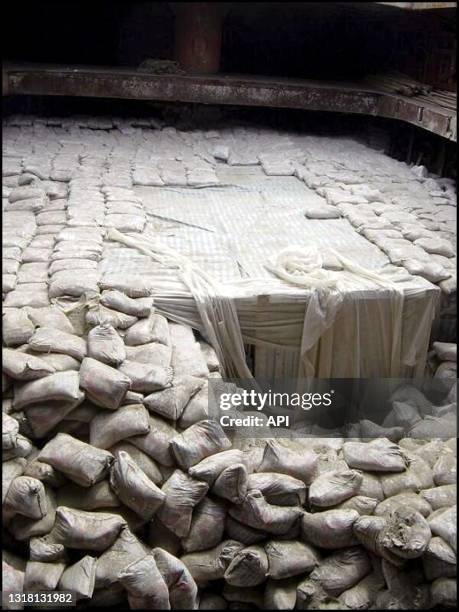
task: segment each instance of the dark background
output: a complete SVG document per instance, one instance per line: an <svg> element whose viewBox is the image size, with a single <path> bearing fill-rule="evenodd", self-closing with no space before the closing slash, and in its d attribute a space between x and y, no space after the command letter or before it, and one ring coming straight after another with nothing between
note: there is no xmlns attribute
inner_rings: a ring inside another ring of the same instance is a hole
<svg viewBox="0 0 459 612"><path fill-rule="evenodd" d="M436 81L444 87L451 87L455 76L455 29L454 12L400 10L372 3L334 2L275 3L263 2L227 3L229 10L224 21L221 66L222 72L330 79L350 79L395 68L427 82ZM5 60L98 65L138 66L145 58L174 59L174 12L170 4L165 2L48 2L9 2L3 4L3 56Z"/></svg>
<svg viewBox="0 0 459 612"><path fill-rule="evenodd" d="M417 79L443 89L456 91L456 26L454 10L424 11L401 10L368 2L242 2L226 3L228 10L222 28L221 72L337 81L358 79L370 74L397 70ZM174 60L174 10L168 2L65 1L23 2L3 3L3 61L136 67L147 58ZM328 133L332 131L357 135L375 128L391 141L386 151L393 157L425 164L432 170L448 176L456 176L456 145L428 132L401 122L369 117L279 109L245 108L234 109L218 108L217 113L232 116L236 113L245 120L271 123L277 127ZM29 112L43 114L99 113L142 114L164 106L152 102L120 101L99 99L38 97L24 96L3 100L3 112ZM183 104L168 104L166 112L181 112Z"/></svg>

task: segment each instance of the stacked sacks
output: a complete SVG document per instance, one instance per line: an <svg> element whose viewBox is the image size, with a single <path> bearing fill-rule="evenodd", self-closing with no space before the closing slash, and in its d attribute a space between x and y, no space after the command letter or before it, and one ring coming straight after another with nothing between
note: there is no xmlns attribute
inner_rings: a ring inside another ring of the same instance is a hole
<svg viewBox="0 0 459 612"><path fill-rule="evenodd" d="M2 261L3 265L2 274L2 290L3 298L7 298L5 306L17 304L26 305L23 301L28 301L24 296L21 300L20 292L14 292L17 285L19 268L23 260L23 256L34 234L36 227L36 223L33 213L29 211L12 211L3 213L2 256ZM12 297L8 297L9 292L13 293Z"/></svg>
<svg viewBox="0 0 459 612"><path fill-rule="evenodd" d="M12 189L8 197L8 203L5 208L6 211L23 211L35 213L40 212L45 206L48 200L46 192L42 187L31 185L19 185Z"/></svg>
<svg viewBox="0 0 459 612"><path fill-rule="evenodd" d="M410 167L349 138L331 138L279 133L250 126L223 127L219 130L197 130L183 131L170 127L151 129L158 126L148 118L144 120L125 120L98 118L41 120L21 117L9 123L5 139L4 206L41 207L40 198L29 197L38 186L17 183L21 172L40 180L66 182L84 179L91 193L95 179L98 187L131 189L132 185L209 186L217 183L216 160L239 165L260 165L266 174L277 176L294 175L322 197L306 209L307 216L314 219L346 217L356 230L385 251L393 264L405 268L410 274L419 275L440 286L445 301L454 301L456 289L456 238L454 229L456 198L454 181L428 174L424 168ZM144 215L130 204L125 212L109 212L109 226L128 231L141 231ZM104 215L99 201L87 206L83 197L82 202L70 218L71 225L80 222L81 215L97 224ZM28 186L28 196L13 203L8 200L15 190ZM88 210L92 206L96 212L93 218Z"/></svg>
<svg viewBox="0 0 459 612"><path fill-rule="evenodd" d="M396 443L404 437L416 438L428 440L438 438L444 439L456 434L457 424L456 382L450 375L449 379L436 381L432 380L430 385L431 389L428 395L435 398L435 403L420 390L415 384L400 384L392 393L389 399L390 410L384 415L380 424L367 419L363 419L346 427L347 436L359 436L364 439L369 439L377 437L385 437Z"/></svg>
<svg viewBox="0 0 459 612"><path fill-rule="evenodd" d="M215 171L212 157L206 153L205 140L200 130L195 130L191 133L187 132L178 132L169 127L159 132L154 132L150 130L143 130L143 138L140 142L134 157L133 170L133 185L152 186L158 187L166 185L177 186L199 187L212 186L220 183Z"/></svg>
<svg viewBox="0 0 459 612"><path fill-rule="evenodd" d="M287 138L285 144L281 135L278 141L274 147L267 152L260 152L259 157L260 164L265 174L269 176L290 176L294 175L297 160L299 151L290 144Z"/></svg>
<svg viewBox="0 0 459 612"><path fill-rule="evenodd" d="M162 186L163 182L159 174L158 169L153 166L145 165L138 163L134 165L133 176L133 184L137 186Z"/></svg>
<svg viewBox="0 0 459 612"><path fill-rule="evenodd" d="M106 227L112 227L122 232L142 232L146 223L146 218L141 201L134 193L131 188L108 185L102 188L106 198L106 209L107 213L105 221Z"/></svg>
<svg viewBox="0 0 459 612"><path fill-rule="evenodd" d="M444 342L433 342L433 351L431 355L431 361L433 362L434 374L435 378L457 379L457 344Z"/></svg>
<svg viewBox="0 0 459 612"><path fill-rule="evenodd" d="M24 412L27 429L39 439L47 434L73 408L83 401L84 395L79 388L79 374L80 363L86 354L86 341L76 334L72 324L61 310L56 305L39 308L24 308L19 311L23 324L29 331L27 338L18 336L12 346L18 345L20 339L24 342L14 350L7 350L3 360L3 372L13 384L13 410Z"/></svg>
<svg viewBox="0 0 459 612"><path fill-rule="evenodd" d="M91 154L74 144L67 133L51 165L43 150L34 159L24 156L28 179L12 157L5 178L11 178L7 199L17 187L42 187L48 200L25 235L27 211L8 211L5 215L18 215L7 237L35 238L17 275L17 285L35 285L18 297L16 287L5 310L4 329L3 478L5 545L16 554L6 553L3 562L4 579L12 590L74 590L77 598L95 605L128 605L133 608L274 608L443 607L454 604L455 546L456 452L452 442L423 442L431 430L406 439L398 417L410 428L420 426L415 412L397 409L383 430L392 439L363 444L360 440L231 441L207 415L207 381L219 368L212 348L196 339L191 329L166 321L155 309L143 279L124 278L120 271L97 280L97 291L86 296L86 318L79 322L70 310L67 316L43 291L45 259L53 292L67 270L73 272L73 284L56 292L77 301L85 293L72 288L99 268L100 246L108 217L138 210L130 186L128 165L105 146L114 144L108 132L101 147L92 133L111 129L112 121L84 119L78 139L89 142ZM364 180L360 174L335 165L316 162L318 172L330 175L322 180L352 185L353 208L378 195L356 189ZM193 169L201 171L190 155L180 164L164 152L163 177L171 184L194 182ZM176 132L164 130L164 151L183 152ZM236 162L258 163L258 152L243 147ZM277 156L263 160L266 172L285 173ZM63 189L47 182L48 177L70 184L69 207ZM14 259L31 245L21 242L7 253ZM22 151L27 135L14 143L13 151ZM368 422L359 429L362 438L370 438ZM423 420L430 416L422 406L416 407ZM354 221L360 229L361 212L356 209ZM53 118L48 125L61 127L63 120ZM63 227L63 210L68 215L69 227ZM235 137L248 137L242 130Z"/></svg>
<svg viewBox="0 0 459 612"><path fill-rule="evenodd" d="M185 166L181 161L177 161L174 159L161 159L158 163L158 168L160 177L164 185L169 186L187 186L187 181L186 170Z"/></svg>
<svg viewBox="0 0 459 612"><path fill-rule="evenodd" d="M4 141L4 146L2 170L2 191L3 209L9 202L8 198L12 190L13 189L18 186L19 177L22 171L22 160L21 153L14 150L14 147L7 137Z"/></svg>
<svg viewBox="0 0 459 612"><path fill-rule="evenodd" d="M105 213L105 204L104 197L101 191L101 181L100 177L102 173L105 157L93 155L94 157L84 157L81 161L81 165L77 167L73 177L69 184L68 217L68 226L73 228L78 227L90 228L104 225Z"/></svg>
<svg viewBox="0 0 459 612"><path fill-rule="evenodd" d="M58 233L55 245L50 258L51 262L49 268L49 292L50 298L58 298L62 297L79 298L84 295L89 298L99 294L98 282L100 277L98 270L98 265L103 248L103 239L104 229L97 227L78 226L76 227L66 227Z"/></svg>
<svg viewBox="0 0 459 612"><path fill-rule="evenodd" d="M436 460L427 443L416 443L416 452L403 451L413 440L402 441L402 447L382 439L369 443L322 439L298 442L269 441L256 460L246 444L241 456L235 448L211 456L189 469L189 474L213 486L209 494L220 495L214 484L226 470L239 464L248 471L246 491L228 507L223 536L219 536L217 510L207 530L201 526L206 538L196 539L191 553L189 539L181 543L187 554L181 557L199 586L203 587L202 602L223 596L225 602L248 603L260 608L276 609L311 608L353 609L363 607L395 605L400 608L427 607L431 604L447 606L454 602L455 548L455 529L453 525L455 485L449 486L448 491L436 487L432 469L423 456L436 463L442 453L454 453L453 441L446 443L436 440ZM446 505L447 511L437 513L427 500L438 496L437 503ZM436 540L440 522L436 517L439 513L447 521L442 531L443 541ZM410 466L421 475L417 481L405 476ZM209 549L207 544L212 533L218 543ZM239 472L237 492L243 489ZM447 562L448 569L440 570L441 562ZM310 500L305 504L306 490Z"/></svg>
<svg viewBox="0 0 459 612"><path fill-rule="evenodd" d="M14 383L12 398L4 401L4 516L11 541L30 546L26 561L6 555L3 568L9 584L23 584L25 590L70 589L94 605L127 603L133 608L190 608L253 606L267 609L384 607L447 606L454 603L455 545L456 450L452 442L401 439L398 445L384 438L366 442L339 439L231 441L207 415L206 380L219 365L209 346L197 341L191 329L168 321L155 312L152 298L143 294L140 285L119 279L116 287L103 286L96 319L87 314L88 330L84 338L75 334L70 321L56 306L25 310L31 335L5 353L4 372ZM120 327L107 322L107 310L113 322L128 317ZM402 389L392 400L405 400Z"/></svg>
<svg viewBox="0 0 459 612"><path fill-rule="evenodd" d="M359 233L382 249L388 256L392 264L404 267L411 275L419 275L440 286L443 296L454 298L456 290L456 237L454 227L456 216L456 197L454 181L428 174L425 168L409 167L386 156L372 151L370 157L367 147L352 140L319 138L308 136L309 145L306 159L296 161L295 176L324 198L323 203L318 202L310 209L306 209L306 216L312 218L333 218L333 207L337 217L343 214Z"/></svg>
<svg viewBox="0 0 459 612"><path fill-rule="evenodd" d="M171 440L179 435L172 415L180 416L192 396L206 386L205 380L179 372L183 357L176 355L177 380L171 364L176 342L172 340L167 320L155 312L151 297L131 298L115 290L106 290L100 300L122 316L125 309L132 313L130 327L119 331L105 321L91 327L84 338L75 334L70 321L57 306L20 310L28 325L17 330L28 334L12 341L17 348L7 350L3 366L7 380L14 385L12 396L3 403L4 515L10 535L17 541L30 544L30 557L22 577L25 589L46 590L78 585L78 596L88 598L99 584L96 578L96 556L113 546L116 558L118 548L138 542L131 530L143 529L160 507L167 502L177 512L174 496L183 497L180 482L182 471L172 469L174 462ZM174 595L177 571L187 571L179 562L158 547L154 558L170 593L171 602L181 600L181 589ZM201 424L202 433L217 440L203 449L198 459L224 448L224 435L207 420ZM66 548L80 550L83 555L77 563L69 564ZM176 439L184 461L190 441ZM184 605L194 607L194 582L190 577L190 594ZM5 559L4 571L15 578L18 570ZM209 374L205 359L201 357L198 374ZM191 350L201 348L188 328L185 336L192 339ZM156 350L159 356L157 365L146 358ZM207 492L208 486L197 483L201 493L194 504ZM110 580L101 578L101 584L112 583L119 575L110 574ZM208 346L211 368L215 367L215 355ZM130 593L133 588L126 575L122 582ZM143 553L151 549L138 543ZM186 350L182 339L178 352ZM167 410L169 398L172 408L169 414ZM201 428L193 433L200 437Z"/></svg>
<svg viewBox="0 0 459 612"><path fill-rule="evenodd" d="M418 176L408 167L381 156L381 165L378 170L368 168L368 161L359 158L363 151L362 145L349 142L346 157L352 147L352 167L342 169L348 163L343 160L337 163L340 155L330 151L331 161L321 162L307 160L306 164L297 168L296 175L326 200L322 205L318 205L310 212L306 211L306 216L313 218L332 218L334 207L338 216L343 215L359 232L385 252L393 265L404 267L411 275L418 275L441 287L443 294L450 295L456 292L456 238L450 224L456 219L456 200L453 185L437 177ZM404 193L400 196L400 182L404 188ZM393 168L389 174L390 164Z"/></svg>
<svg viewBox="0 0 459 612"><path fill-rule="evenodd" d="M82 151L83 147L75 138L75 141L69 140L61 141L62 148L57 153L53 159L50 174L50 180L66 183L70 182L79 163L79 156Z"/></svg>
<svg viewBox="0 0 459 612"><path fill-rule="evenodd" d="M142 131L142 137L137 143L136 149L133 153L132 160L132 184L135 186L164 186L157 163L161 157L161 152L159 149L160 144L156 135L151 136L148 129L144 128ZM155 141L154 147L151 146L153 141ZM134 130L136 128L129 128Z"/></svg>
<svg viewBox="0 0 459 612"><path fill-rule="evenodd" d="M193 156L190 160L185 162L187 185L190 187L199 187L210 186L219 184L219 180L212 165L197 156Z"/></svg>
<svg viewBox="0 0 459 612"><path fill-rule="evenodd" d="M104 197L100 190L100 179L104 158L88 159L83 156L80 165L72 173L73 177L69 182L69 192L66 210L62 211L62 225L50 225L54 230L55 240L49 258L49 297L53 300L63 298L76 300L84 295L87 300L99 294L98 282L99 278L98 265L102 255L104 229L100 227L104 223L105 211ZM56 223L60 220L55 218Z"/></svg>
<svg viewBox="0 0 459 612"><path fill-rule="evenodd" d="M381 437L371 442L337 439L260 440L234 439L232 444L216 422L200 418L183 428L179 425L187 408L206 383L203 363L191 375L180 372L187 354L197 355L199 345L189 329L171 323L153 338L150 317L160 316L143 304L143 315L121 335L111 326L95 325L87 334L85 353L72 348L73 358L82 362L78 376L86 397L66 414L54 430L36 441L38 447L4 456L4 512L7 530L14 540L30 545L26 566L6 555L4 569L10 583L23 583L25 590L71 589L94 605L128 605L132 608L179 609L246 606L269 609L348 609L378 607L417 608L454 606L456 562L455 499L455 441L423 441L405 437L397 444ZM170 348L170 364L156 367L170 368L171 380L160 379L155 368L155 391L150 387L152 373L144 377L145 391L132 391L132 382L143 378L132 374L140 363L126 358L130 346L129 342L146 338L151 355L155 344ZM16 386L12 403L4 404L4 448L17 449L20 424L15 409L31 410L29 382ZM67 400L76 370L56 387L53 374L41 372L36 381L45 381L62 407ZM120 306L124 294L111 294L109 304ZM127 335L139 323L145 323L135 334Z"/></svg>
<svg viewBox="0 0 459 612"><path fill-rule="evenodd" d="M102 183L104 187L111 187L129 189L132 187L131 168L130 158L131 152L128 147L122 147L121 149L113 148L107 159L106 168L102 176Z"/></svg>
<svg viewBox="0 0 459 612"><path fill-rule="evenodd" d="M5 305L30 306L34 307L45 306L49 303L49 297L53 298L52 291L48 296L48 284L49 262L53 260L57 232L65 225L67 217L67 187L62 183L57 183L50 181L42 181L33 174L23 173L19 179L20 186L11 192L10 198L20 197L25 199L15 201L12 206L21 205L35 201L39 196L41 203L39 209L26 212L16 211L8 213L7 220L10 236L6 239L5 244L17 243L15 247L5 247L9 249L5 254L15 260L7 262L7 270L17 274L15 281L15 290L9 298L5 301ZM15 235L14 228L16 223L21 236L27 241L26 248L20 248L23 244Z"/></svg>

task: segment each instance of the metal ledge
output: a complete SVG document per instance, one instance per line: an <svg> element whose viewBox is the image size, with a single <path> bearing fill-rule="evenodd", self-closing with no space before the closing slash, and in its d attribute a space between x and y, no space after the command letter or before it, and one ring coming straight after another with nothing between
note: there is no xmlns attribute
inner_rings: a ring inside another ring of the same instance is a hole
<svg viewBox="0 0 459 612"><path fill-rule="evenodd" d="M384 5L406 10L416 11L431 10L452 9L456 8L457 4L456 2L376 2L376 4Z"/></svg>
<svg viewBox="0 0 459 612"><path fill-rule="evenodd" d="M223 105L261 106L370 115L402 120L456 142L456 112L437 104L385 92L361 83L345 83L242 76L229 76L155 75L128 69L117 69L111 68L28 65L24 66L3 66L3 95L81 96L88 97L195 103Z"/></svg>

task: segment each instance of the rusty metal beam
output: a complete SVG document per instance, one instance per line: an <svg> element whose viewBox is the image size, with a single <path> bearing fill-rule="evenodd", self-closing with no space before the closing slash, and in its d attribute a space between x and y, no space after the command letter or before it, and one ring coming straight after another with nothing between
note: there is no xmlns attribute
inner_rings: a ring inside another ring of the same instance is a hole
<svg viewBox="0 0 459 612"><path fill-rule="evenodd" d="M456 8L457 4L456 2L375 2L378 4L390 6L406 10L418 11L422 10L443 9L447 9Z"/></svg>
<svg viewBox="0 0 459 612"><path fill-rule="evenodd" d="M456 118L456 112L447 110L438 106L429 106L424 103L417 102L415 98L407 98L402 96L392 95L384 95L380 100L378 112L379 116L396 119L406 122L441 136L452 141L457 141Z"/></svg>
<svg viewBox="0 0 459 612"><path fill-rule="evenodd" d="M214 74L219 72L222 37L222 23L226 7L223 3L205 2L189 2L185 3L172 3L175 13L175 58L188 73L195 74Z"/></svg>
<svg viewBox="0 0 459 612"><path fill-rule="evenodd" d="M4 94L19 95L72 96L181 102L223 105L261 106L371 115L402 120L452 140L456 141L456 113L443 107L406 97L387 93L360 83L341 83L240 76L210 76L154 75L131 70L100 68L85 68L58 66L4 66L3 84Z"/></svg>
<svg viewBox="0 0 459 612"><path fill-rule="evenodd" d="M99 97L129 99L190 102L208 104L264 106L360 113L369 114L376 114L377 95L363 91L356 86L310 81L293 81L286 79L228 76L157 75L129 70L98 68L54 67L34 67L8 68L8 85L10 94Z"/></svg>

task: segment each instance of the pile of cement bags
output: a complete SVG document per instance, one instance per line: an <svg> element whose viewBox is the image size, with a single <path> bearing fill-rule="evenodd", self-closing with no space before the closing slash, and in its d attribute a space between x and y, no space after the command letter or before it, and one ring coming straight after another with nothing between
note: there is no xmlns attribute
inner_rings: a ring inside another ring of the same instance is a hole
<svg viewBox="0 0 459 612"><path fill-rule="evenodd" d="M117 287L103 287L98 307L111 312L110 322L86 311L85 332L77 335L69 318L56 306L22 309L7 316L8 345L4 361L3 441L4 591L73 591L76 599L94 606L128 605L133 609L290 609L421 608L454 606L456 599L456 440L402 438L396 444L388 439L298 438L294 440L238 437L224 433L218 422L208 418L208 379L220 376L212 348L196 339L191 329L171 322L155 312L152 299L120 281Z"/></svg>
<svg viewBox="0 0 459 612"><path fill-rule="evenodd" d="M429 356L430 366L434 373L435 378L443 378L457 379L457 344L453 343L439 342L434 342L432 349L433 349Z"/></svg>
<svg viewBox="0 0 459 612"><path fill-rule="evenodd" d="M295 175L324 196L322 215L345 215L358 230L390 232L393 264L429 252L441 268L437 282L454 284L451 248L445 251L444 239L452 243L453 188L448 182L429 184L404 167L397 183L392 162L381 155L379 165L367 159L368 150L345 142L305 140L244 128L190 134L138 121L124 122L105 118L41 119L14 118L9 122L3 171L4 240L3 245L3 475L2 496L4 525L3 592L72 591L81 605L161 609L426 608L456 605L456 441L433 436L427 409L401 401L381 431L368 422L355 425L351 439L319 437L242 439L224 431L208 414L208 380L220 376L215 352L188 327L166 320L155 308L145 278L102 267L107 250L117 248L105 240L107 227L138 235L145 227L146 215L132 185L206 186L217 183L215 164L258 165L269 175ZM445 372L456 370L450 347L433 346ZM402 182L410 185L410 201L394 202ZM378 193L361 188L371 173ZM433 418L451 419L451 406ZM345 166L351 145L353 170ZM430 217L442 217L438 228Z"/></svg>

